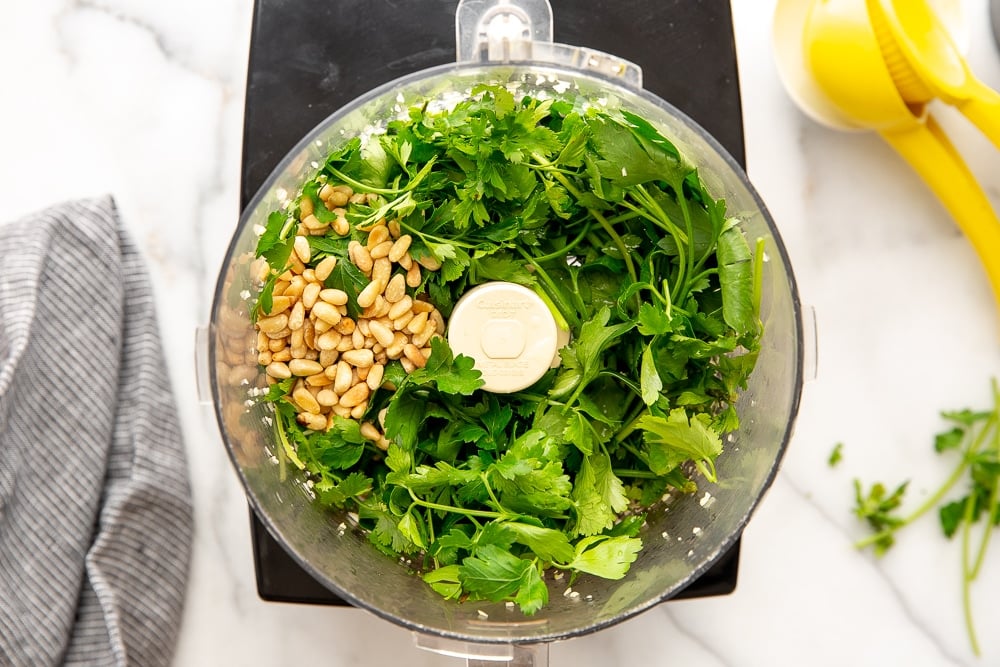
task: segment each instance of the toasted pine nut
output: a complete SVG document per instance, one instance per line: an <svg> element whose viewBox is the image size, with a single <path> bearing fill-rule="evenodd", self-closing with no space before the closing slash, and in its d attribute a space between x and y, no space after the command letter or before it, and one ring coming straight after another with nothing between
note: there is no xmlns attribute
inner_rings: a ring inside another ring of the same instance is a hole
<svg viewBox="0 0 1000 667"><path fill-rule="evenodd" d="M380 363L375 363L369 370L365 379L371 391L376 391L381 386L384 375L384 365Z"/></svg>
<svg viewBox="0 0 1000 667"><path fill-rule="evenodd" d="M356 323L357 330L361 331L362 335L366 336L370 335L369 326L370 319L364 318L360 318Z"/></svg>
<svg viewBox="0 0 1000 667"><path fill-rule="evenodd" d="M412 288L416 288L420 286L422 278L421 277L421 271L419 263L412 263L407 271L406 280L407 285Z"/></svg>
<svg viewBox="0 0 1000 667"><path fill-rule="evenodd" d="M436 332L433 322L428 322L420 332L413 335L411 342L416 346L422 348Z"/></svg>
<svg viewBox="0 0 1000 667"><path fill-rule="evenodd" d="M337 394L332 390L328 388L324 388L317 394L316 399L320 406L327 407L331 407L338 404L339 398Z"/></svg>
<svg viewBox="0 0 1000 667"><path fill-rule="evenodd" d="M385 224L378 224L370 230L366 245L369 250L388 240L390 235L388 229Z"/></svg>
<svg viewBox="0 0 1000 667"><path fill-rule="evenodd" d="M402 349L406 359L408 359L417 367L422 368L426 365L426 360L420 352L419 348L412 344L408 344Z"/></svg>
<svg viewBox="0 0 1000 667"><path fill-rule="evenodd" d="M363 204L368 202L368 193L356 193L349 196L349 202L354 203L359 203Z"/></svg>
<svg viewBox="0 0 1000 667"><path fill-rule="evenodd" d="M353 371L350 365L346 361L342 360L337 364L334 386L334 391L339 395L343 395L351 386L353 382Z"/></svg>
<svg viewBox="0 0 1000 667"><path fill-rule="evenodd" d="M373 267L373 259L368 250L357 241L350 241L348 248L349 256L352 262L364 273L370 273Z"/></svg>
<svg viewBox="0 0 1000 667"><path fill-rule="evenodd" d="M288 309L292 303L291 297L282 295L280 296L272 296L272 307L267 313L268 317L279 314Z"/></svg>
<svg viewBox="0 0 1000 667"><path fill-rule="evenodd" d="M356 325L354 320L350 318L345 317L334 327L338 332L344 335L350 335L354 330Z"/></svg>
<svg viewBox="0 0 1000 667"><path fill-rule="evenodd" d="M272 353L272 362L287 362L291 361L292 357L290 348L287 347Z"/></svg>
<svg viewBox="0 0 1000 667"><path fill-rule="evenodd" d="M397 301L393 302L391 307L387 315L391 320L396 320L398 319L411 310L413 302L412 297L405 295Z"/></svg>
<svg viewBox="0 0 1000 667"><path fill-rule="evenodd" d="M268 337L276 339L282 339L286 338L290 335L291 331L287 326L279 331L273 332L265 332Z"/></svg>
<svg viewBox="0 0 1000 667"><path fill-rule="evenodd" d="M314 328L316 333L319 334L325 333L333 327L329 322L314 317L310 319L314 322Z"/></svg>
<svg viewBox="0 0 1000 667"><path fill-rule="evenodd" d="M292 394L292 398L298 406L307 412L316 414L320 412L320 406L311 392L304 387L298 387Z"/></svg>
<svg viewBox="0 0 1000 667"><path fill-rule="evenodd" d="M293 331L289 337L289 343L290 347L294 348L299 347L304 347L304 343L305 343L303 327Z"/></svg>
<svg viewBox="0 0 1000 667"><path fill-rule="evenodd" d="M376 297L375 303L370 308L366 310L370 319L378 319L387 316L392 304L390 304L381 294Z"/></svg>
<svg viewBox="0 0 1000 667"><path fill-rule="evenodd" d="M360 426L360 433L362 437L372 441L377 441L382 435L380 431L370 422L363 422Z"/></svg>
<svg viewBox="0 0 1000 667"><path fill-rule="evenodd" d="M369 349L355 349L344 351L341 355L342 361L357 367L366 367L371 366L374 362L374 353Z"/></svg>
<svg viewBox="0 0 1000 667"><path fill-rule="evenodd" d="M398 239L401 233L401 228L398 219L393 219L387 223L387 227L389 232L392 239Z"/></svg>
<svg viewBox="0 0 1000 667"><path fill-rule="evenodd" d="M305 359L312 361L318 361L319 353L317 350L307 349L306 356L305 354Z"/></svg>
<svg viewBox="0 0 1000 667"><path fill-rule="evenodd" d="M298 376L305 376L312 375L323 372L323 367L316 361L311 361L304 359L294 359L289 362L288 366L292 374Z"/></svg>
<svg viewBox="0 0 1000 667"><path fill-rule="evenodd" d="M417 366L408 358L405 356L403 356L399 359L402 366L407 373L411 373L416 370Z"/></svg>
<svg viewBox="0 0 1000 667"><path fill-rule="evenodd" d="M406 327L406 330L415 335L421 333L427 325L428 319L428 312L424 311L422 312L418 312Z"/></svg>
<svg viewBox="0 0 1000 667"><path fill-rule="evenodd" d="M306 384L311 387L326 387L333 384L334 380L328 377L322 372L306 377Z"/></svg>
<svg viewBox="0 0 1000 667"><path fill-rule="evenodd" d="M417 313L425 312L428 313L435 308L432 303L419 299L415 299L412 307L414 312Z"/></svg>
<svg viewBox="0 0 1000 667"><path fill-rule="evenodd" d="M384 287L390 280L392 273L392 269L391 262L385 257L374 259L371 277L373 281L379 281Z"/></svg>
<svg viewBox="0 0 1000 667"><path fill-rule="evenodd" d="M335 220L332 226L334 232L341 237L346 236L350 231L350 225L346 218L342 216L338 216Z"/></svg>
<svg viewBox="0 0 1000 667"><path fill-rule="evenodd" d="M260 319L257 320L257 325L260 331L263 331L265 334L278 332L286 327L288 323L288 316L284 314L280 314L269 317Z"/></svg>
<svg viewBox="0 0 1000 667"><path fill-rule="evenodd" d="M350 350L355 349L353 338L353 333L348 335L343 335L340 343L337 347L337 351L341 353Z"/></svg>
<svg viewBox="0 0 1000 667"><path fill-rule="evenodd" d="M375 353L375 362L383 365L387 364L389 360L385 350Z"/></svg>
<svg viewBox="0 0 1000 667"><path fill-rule="evenodd" d="M320 300L315 303L312 309L312 313L318 318L323 320L333 325L338 325L342 318L338 309L334 306L324 301Z"/></svg>
<svg viewBox="0 0 1000 667"><path fill-rule="evenodd" d="M384 347L388 347L393 343L394 337L393 331L388 327L376 321L370 321L368 327L375 339Z"/></svg>
<svg viewBox="0 0 1000 667"><path fill-rule="evenodd" d="M289 368L285 363L273 361L267 365L266 370L267 375L279 379L286 379L292 376Z"/></svg>
<svg viewBox="0 0 1000 667"><path fill-rule="evenodd" d="M324 415L308 413L299 414L298 420L307 426L310 430L317 431L324 431L327 427L327 419Z"/></svg>
<svg viewBox="0 0 1000 667"><path fill-rule="evenodd" d="M435 331L440 334L444 334L446 329L446 325L442 314L436 308L430 312L430 318L434 323L435 327Z"/></svg>
<svg viewBox="0 0 1000 667"><path fill-rule="evenodd" d="M302 218L302 223L305 228L310 231L325 229L328 225L322 222L311 213Z"/></svg>
<svg viewBox="0 0 1000 667"><path fill-rule="evenodd" d="M264 366L269 365L272 361L272 353L268 350L266 350L257 354L256 361L259 365Z"/></svg>
<svg viewBox="0 0 1000 667"><path fill-rule="evenodd" d="M412 241L412 236L408 234L399 237L393 244L387 256L392 262L399 262L403 255L407 253Z"/></svg>
<svg viewBox="0 0 1000 667"><path fill-rule="evenodd" d="M373 280L358 294L357 301L358 305L362 308L366 308L372 305L375 301L375 297L381 293L385 285L379 281Z"/></svg>
<svg viewBox="0 0 1000 667"><path fill-rule="evenodd" d="M268 342L269 340L263 332L259 331L257 333L256 348L258 352L268 351Z"/></svg>
<svg viewBox="0 0 1000 667"><path fill-rule="evenodd" d="M331 412L335 415L342 418L349 418L351 415L351 409L341 405L339 403L331 408Z"/></svg>
<svg viewBox="0 0 1000 667"><path fill-rule="evenodd" d="M371 367L366 367L362 368L355 368L355 373L357 377L358 381L364 382L367 378Z"/></svg>
<svg viewBox="0 0 1000 667"><path fill-rule="evenodd" d="M371 248L370 255L373 259L386 258L388 255L393 245L393 241L386 240Z"/></svg>
<svg viewBox="0 0 1000 667"><path fill-rule="evenodd" d="M287 344L287 340L269 338L268 349L273 353L278 352L285 348Z"/></svg>
<svg viewBox="0 0 1000 667"><path fill-rule="evenodd" d="M358 405L351 409L350 417L355 420L360 420L365 414L367 410L367 400Z"/></svg>
<svg viewBox="0 0 1000 667"><path fill-rule="evenodd" d="M418 264L430 271L435 271L441 268L441 263L439 259L430 253L421 257L416 260Z"/></svg>
<svg viewBox="0 0 1000 667"><path fill-rule="evenodd" d="M365 337L360 328L356 328L352 334L352 344L355 349L360 349L364 348Z"/></svg>
<svg viewBox="0 0 1000 667"><path fill-rule="evenodd" d="M328 205L339 207L345 206L349 203L350 197L352 193L349 191L340 190L335 188L331 193L327 201Z"/></svg>
<svg viewBox="0 0 1000 667"><path fill-rule="evenodd" d="M322 300L335 306L340 306L348 303L348 296L346 292L342 290L334 288L328 288L320 291L319 296Z"/></svg>
<svg viewBox="0 0 1000 667"><path fill-rule="evenodd" d="M313 213L314 207L312 199L307 196L303 196L298 200L300 217L303 218Z"/></svg>
<svg viewBox="0 0 1000 667"><path fill-rule="evenodd" d="M305 313L302 301L297 301L293 307L290 316L289 314L287 325L292 331L301 330L304 322Z"/></svg>
<svg viewBox="0 0 1000 667"><path fill-rule="evenodd" d="M328 372L331 366L335 367L339 354L336 349L331 350L321 350L318 361L323 366L324 366Z"/></svg>
<svg viewBox="0 0 1000 667"><path fill-rule="evenodd" d="M303 333L303 341L307 347L315 349L316 348L315 341L315 327L311 319L306 319L301 330Z"/></svg>
<svg viewBox="0 0 1000 667"><path fill-rule="evenodd" d="M321 200L326 201L328 200L333 191L333 187L329 183L325 183L321 188L318 194Z"/></svg>
<svg viewBox="0 0 1000 667"><path fill-rule="evenodd" d="M384 298L389 302L393 304L397 303L406 295L405 292L406 287L405 282L405 278L403 274L396 274L388 283L385 289Z"/></svg>
<svg viewBox="0 0 1000 667"><path fill-rule="evenodd" d="M339 344L340 344L342 337L340 333L334 330L329 330L316 338L316 347L321 351L336 351Z"/></svg>
<svg viewBox="0 0 1000 667"><path fill-rule="evenodd" d="M293 247L295 254L303 264L307 264L311 257L311 250L307 238L303 236L296 236L293 243Z"/></svg>
<svg viewBox="0 0 1000 667"><path fill-rule="evenodd" d="M409 253L407 252L402 255L398 261L398 263L404 270L408 271L412 268L413 261Z"/></svg>
<svg viewBox="0 0 1000 667"><path fill-rule="evenodd" d="M304 289L302 294L301 303L306 309L311 309L318 299L322 286L319 282L309 282Z"/></svg>
<svg viewBox="0 0 1000 667"><path fill-rule="evenodd" d="M318 281L323 282L328 278L336 266L337 260L336 256L330 255L319 262L314 270L315 275Z"/></svg>
<svg viewBox="0 0 1000 667"><path fill-rule="evenodd" d="M356 407L366 401L370 393L368 385L364 383L358 383L352 387L340 397L339 404L350 408Z"/></svg>

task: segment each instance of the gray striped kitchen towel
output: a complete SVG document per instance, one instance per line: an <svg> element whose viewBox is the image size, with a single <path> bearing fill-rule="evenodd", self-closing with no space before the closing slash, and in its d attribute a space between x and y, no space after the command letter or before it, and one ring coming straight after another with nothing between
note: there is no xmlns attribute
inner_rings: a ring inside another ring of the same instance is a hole
<svg viewBox="0 0 1000 667"><path fill-rule="evenodd" d="M0 228L0 665L164 665L171 661L179 627L187 579L192 530L189 480L176 409L162 354L150 283L142 259L122 228L113 200L105 198L65 203Z"/></svg>

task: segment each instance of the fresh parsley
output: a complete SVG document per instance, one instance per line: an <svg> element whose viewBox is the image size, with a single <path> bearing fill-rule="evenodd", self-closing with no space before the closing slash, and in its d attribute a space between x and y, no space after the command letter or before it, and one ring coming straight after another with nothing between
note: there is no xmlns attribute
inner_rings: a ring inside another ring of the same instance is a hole
<svg viewBox="0 0 1000 667"><path fill-rule="evenodd" d="M751 248L736 218L707 190L696 169L650 122L629 112L587 108L572 100L517 97L501 86L479 86L448 112L417 106L366 140L352 139L329 155L302 191L322 223L334 219L318 197L324 183L344 184L367 196L344 207L351 235L309 235L310 266L331 254L339 259L325 284L348 293L348 316L358 318L357 296L367 279L350 261L346 246L379 219L390 220L413 239L409 251L413 259L441 265L407 293L430 300L446 317L467 289L492 279L514 282L536 291L571 338L555 367L528 389L508 395L487 394L472 359L454 355L444 339L435 339L425 366L407 375L397 362L386 366L383 386L372 394L364 421L381 421L388 444L386 452L362 437L357 422L337 419L325 433L313 433L296 422L288 381L275 384L262 400L274 406L282 461L308 473L319 503L355 511L375 548L397 557L406 554L429 586L446 598L510 601L530 616L547 603L551 581L542 575L550 568L611 579L623 578L642 548L642 507L658 500L669 486L688 494L698 488L693 471L714 482L725 434L740 426L734 405L756 362L760 339L759 290L763 253L760 241ZM294 210L270 217L257 249L276 275L285 269L294 238ZM271 298L266 283L258 301L267 312Z"/></svg>

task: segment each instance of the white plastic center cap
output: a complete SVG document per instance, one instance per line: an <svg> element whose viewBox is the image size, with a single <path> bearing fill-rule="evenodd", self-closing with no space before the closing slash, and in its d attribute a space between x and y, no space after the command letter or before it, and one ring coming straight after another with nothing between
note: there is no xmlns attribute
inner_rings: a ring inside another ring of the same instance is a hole
<svg viewBox="0 0 1000 667"><path fill-rule="evenodd" d="M557 349L557 325L545 302L531 290L519 284L504 282L489 282L471 289L461 297L453 310L448 326L448 342L454 353L467 355L475 361L475 368L481 371L484 382L483 390L499 393L511 393L528 387L537 382L551 366Z"/></svg>

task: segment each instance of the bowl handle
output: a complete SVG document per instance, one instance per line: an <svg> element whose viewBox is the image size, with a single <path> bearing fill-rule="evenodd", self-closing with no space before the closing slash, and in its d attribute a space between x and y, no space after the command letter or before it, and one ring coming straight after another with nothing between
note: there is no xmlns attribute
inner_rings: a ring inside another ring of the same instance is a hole
<svg viewBox="0 0 1000 667"><path fill-rule="evenodd" d="M553 42L552 10L548 0L461 0L456 11L456 58L458 63L504 63L528 61L538 63L550 63L587 71L636 88L642 88L642 70L635 63L599 50L562 44Z"/></svg>

